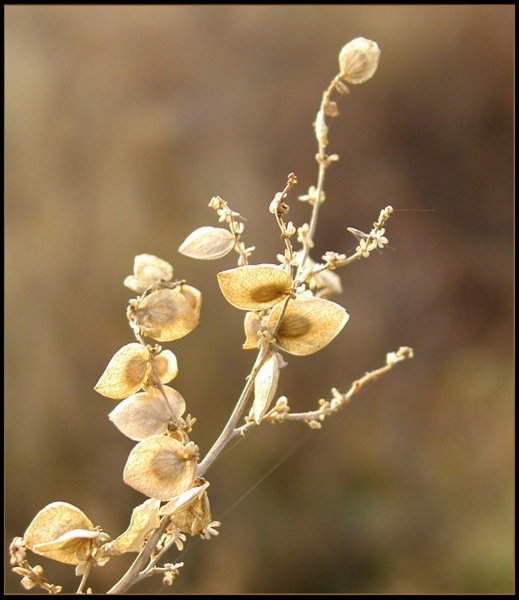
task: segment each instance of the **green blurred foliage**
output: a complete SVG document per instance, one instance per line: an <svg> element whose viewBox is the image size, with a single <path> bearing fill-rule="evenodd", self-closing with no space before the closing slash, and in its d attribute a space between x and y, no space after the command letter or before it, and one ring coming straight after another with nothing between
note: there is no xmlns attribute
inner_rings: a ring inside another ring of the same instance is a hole
<svg viewBox="0 0 519 600"><path fill-rule="evenodd" d="M342 157L329 171L313 258L329 250L348 252L356 243L345 227L368 230L382 208L390 204L397 210L386 227L391 248L341 271L344 293L336 298L352 315L349 324L332 344L315 356L289 359L278 389L295 409L310 409L335 386L345 390L360 374L382 365L386 353L408 344L416 356L364 390L345 411L326 422L319 433L298 424L260 427L220 459L208 473L213 518L223 517L220 538L193 544L182 558L187 565L170 591L155 577L131 591L155 593L512 593L514 587L513 228L513 76L515 6L275 6L13 6L5 7L5 544L24 531L37 511L54 499L74 503L114 538L126 528L133 507L144 499L122 482L123 465L133 445L106 419L115 404L92 390L113 352L133 339L124 314L131 292L121 285L138 253L152 253L173 263L176 275L203 291L202 322L193 333L169 346L178 356L180 372L174 383L197 420L193 437L205 454L223 426L252 364L253 353L243 351L242 313L227 305L218 291L215 272L234 266L234 257L203 264L176 253L179 245L194 228L217 223L208 201L218 194L247 219L243 241L256 247L254 262L272 262L283 247L268 205L293 170L300 180L291 200L290 218L299 226L309 214L295 199L317 181L312 125L324 89L338 70L337 57L343 44L360 35L377 41L383 53L376 76L340 101L341 116L331 124L329 149ZM129 563L126 556L92 573L93 591L105 591ZM43 561L51 581L72 592L79 581L68 567ZM22 592L6 561L6 593Z"/></svg>

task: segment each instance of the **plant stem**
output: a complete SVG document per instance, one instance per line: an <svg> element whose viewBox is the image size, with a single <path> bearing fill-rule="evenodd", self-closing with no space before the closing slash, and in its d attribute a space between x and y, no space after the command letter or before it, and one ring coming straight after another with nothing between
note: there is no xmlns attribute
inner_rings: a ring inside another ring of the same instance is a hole
<svg viewBox="0 0 519 600"><path fill-rule="evenodd" d="M233 439L238 433L236 426L253 389L255 378L265 359L268 353L268 344L261 347L255 363L251 372L247 379L247 382L243 389L239 399L227 423L222 432L204 458L199 464L197 470L197 477L202 477L213 463L231 439Z"/></svg>
<svg viewBox="0 0 519 600"><path fill-rule="evenodd" d="M145 546L139 554L128 570L123 576L106 594L120 594L125 592L142 579L141 573L165 530L170 520L170 516L165 516L157 529L153 532Z"/></svg>

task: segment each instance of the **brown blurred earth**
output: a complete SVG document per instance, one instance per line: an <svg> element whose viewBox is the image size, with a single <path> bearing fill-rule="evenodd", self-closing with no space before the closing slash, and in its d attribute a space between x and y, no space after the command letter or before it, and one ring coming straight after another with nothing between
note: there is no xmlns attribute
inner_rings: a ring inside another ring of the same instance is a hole
<svg viewBox="0 0 519 600"><path fill-rule="evenodd" d="M196 262L176 252L194 228L218 223L208 201L218 194L246 218L244 243L256 246L253 262L275 262L283 247L268 205L291 171L299 177L289 216L298 226L308 218L307 207L295 199L316 183L315 143L312 127L323 91L337 71L337 56L344 43L360 35L377 41L383 53L376 77L339 100L340 117L331 124L328 150L341 158L329 171L313 256L318 260L325 251L350 252L356 243L346 227L368 230L385 205L396 209L385 230L391 247L341 271L343 293L333 299L347 308L351 319L339 337L317 355L287 358L278 390L296 410L309 410L335 386L345 391L353 380L384 363L386 353L407 344L416 356L362 391L352 404L314 433L298 423L259 427L220 459L207 474L213 518L223 521L219 538L188 546L180 578L167 590L156 577L131 590L136 593L234 594L247 593L511 594L514 590L514 517L513 186L515 5L420 6L275 5L5 6L5 361L5 548L46 504L59 499L76 505L114 538L126 529L132 509L145 498L122 482L122 470L133 444L106 417L116 404L94 392L94 386L114 351L133 340L124 312L132 293L122 285L136 254L152 253L173 263L175 274L203 292L201 324L188 336L167 346L177 354L180 371L174 383L197 420L192 436L204 455L226 422L254 359L243 349L242 314L223 300L214 275L235 265L233 254L219 261ZM95 592L105 592L134 557L122 557L95 571L89 581ZM51 581L73 592L79 583L73 568L37 558ZM24 592L5 559L5 593Z"/></svg>

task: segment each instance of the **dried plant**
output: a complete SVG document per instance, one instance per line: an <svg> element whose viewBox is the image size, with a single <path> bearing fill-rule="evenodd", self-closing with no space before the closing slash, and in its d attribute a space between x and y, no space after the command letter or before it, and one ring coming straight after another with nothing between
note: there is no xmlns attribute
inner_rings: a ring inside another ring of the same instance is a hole
<svg viewBox="0 0 519 600"><path fill-rule="evenodd" d="M154 342L170 342L189 334L199 323L202 293L182 280L173 280L173 266L156 256L145 254L135 257L134 272L123 283L139 296L128 303L127 318L136 339L116 352L94 388L104 396L120 401L108 417L123 434L137 442L127 459L123 475L124 482L148 498L134 509L127 530L113 540L78 508L63 501L50 503L35 516L22 537L16 537L10 546L12 569L22 577L22 586L28 590L38 586L53 594L63 589L46 581L41 565L32 566L27 562L26 551L75 567L76 575L81 578L77 593L93 592L85 586L91 570L124 553L138 553L133 565L107 593L124 593L141 580L158 573L166 584L171 584L184 563L160 563L173 545L180 551L187 536L200 536L205 539L218 535L219 522L211 519L206 472L232 439L265 422L301 421L317 430L326 418L340 410L367 381L374 380L404 359L412 357L412 349L404 347L387 355L385 365L359 378L345 394L332 387L330 400L320 399L317 408L304 412L292 412L284 395L275 400L281 370L285 365L283 354L302 356L315 353L333 341L350 319L344 308L327 297L342 291L337 269L386 246L385 225L392 212L390 205L382 210L368 233L349 227L359 244L350 256L329 250L318 263L310 258L320 208L325 199L324 186L326 170L340 157L327 154L328 123L340 113L331 95L349 93L347 84L360 84L370 79L377 69L380 52L376 43L359 37L343 47L339 56L340 71L324 92L314 125L317 143L318 183L298 198L312 209L309 221L298 227L285 219L289 211L288 193L298 180L291 173L283 190L276 194L269 207L280 231L284 246L275 264L249 264L254 248L243 243L244 219L220 197L213 197L208 206L215 210L222 227L204 226L189 234L178 250L186 256L203 260L216 260L234 251L238 254L237 267L220 272L217 277L222 294L231 305L244 312L245 350L257 350L257 357L228 422L203 459L195 442L189 439L196 419L186 412L186 402L179 392L168 385L178 374L176 354Z"/></svg>

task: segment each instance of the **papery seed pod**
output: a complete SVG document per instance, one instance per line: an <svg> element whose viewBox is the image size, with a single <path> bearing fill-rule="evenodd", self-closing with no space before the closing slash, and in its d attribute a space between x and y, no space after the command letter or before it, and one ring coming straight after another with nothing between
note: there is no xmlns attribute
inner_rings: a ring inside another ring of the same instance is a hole
<svg viewBox="0 0 519 600"><path fill-rule="evenodd" d="M126 483L138 491L150 497L167 500L179 495L191 487L195 478L198 455L198 447L192 442L184 444L170 437L156 435L140 442L131 451L124 469L123 478Z"/></svg>
<svg viewBox="0 0 519 600"><path fill-rule="evenodd" d="M192 258L206 260L212 260L220 258L226 255L233 249L235 240L233 234L227 229L206 226L193 231L179 247L179 252L184 255Z"/></svg>
<svg viewBox="0 0 519 600"><path fill-rule="evenodd" d="M153 371L162 383L168 383L178 375L178 363L175 355L171 350L167 349L161 352L152 358Z"/></svg>
<svg viewBox="0 0 519 600"><path fill-rule="evenodd" d="M158 389L149 387L145 392L134 394L121 402L117 406L109 415L110 419L123 434L137 442L153 436L166 433L171 422L177 420L184 414L186 407L185 401L179 392L169 386L162 386L168 399L169 406Z"/></svg>
<svg viewBox="0 0 519 600"><path fill-rule="evenodd" d="M351 41L342 48L339 55L340 75L341 78L351 84L360 84L370 79L374 74L378 66L380 55L380 50L376 42L367 39L362 37L358 37Z"/></svg>
<svg viewBox="0 0 519 600"><path fill-rule="evenodd" d="M343 307L331 301L316 297L308 296L300 296L295 299L289 301L276 334L276 342L281 349L293 355L308 355L318 351L331 342L342 329L350 317ZM268 323L269 328L274 328L281 314L282 306L277 305L273 308L269 316Z"/></svg>
<svg viewBox="0 0 519 600"><path fill-rule="evenodd" d="M189 303L195 301L194 295L190 290L184 295L178 286L172 289L161 289L150 294L137 304L135 319L142 332L146 336L161 342L176 340L188 334L199 324L199 312Z"/></svg>
<svg viewBox="0 0 519 600"><path fill-rule="evenodd" d="M135 257L134 266L134 275L128 276L124 281L124 285L129 288L138 293L142 293L152 284L162 281L171 281L173 274L173 268L168 262L153 255L147 254L142 254Z"/></svg>
<svg viewBox="0 0 519 600"><path fill-rule="evenodd" d="M57 501L48 505L38 512L27 529L23 537L25 546L35 553L66 564L76 565L85 560L84 555L89 555L92 548L92 540L98 537L100 533L84 513L78 508L66 502Z"/></svg>
<svg viewBox="0 0 519 600"><path fill-rule="evenodd" d="M292 284L292 279L288 273L275 265L261 264L263 265L248 265L239 267L221 272L217 275L220 288L227 301L234 306L243 310L256 310L269 308L280 302L289 294Z"/></svg>
<svg viewBox="0 0 519 600"><path fill-rule="evenodd" d="M149 350L141 344L135 342L123 346L112 358L94 388L99 393L107 397L114 399L120 399L125 398L138 391L146 380L149 374L151 368Z"/></svg>

